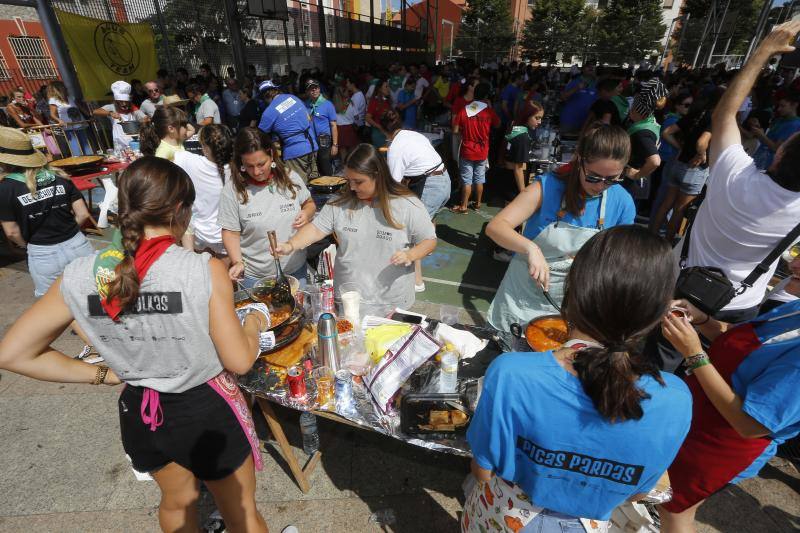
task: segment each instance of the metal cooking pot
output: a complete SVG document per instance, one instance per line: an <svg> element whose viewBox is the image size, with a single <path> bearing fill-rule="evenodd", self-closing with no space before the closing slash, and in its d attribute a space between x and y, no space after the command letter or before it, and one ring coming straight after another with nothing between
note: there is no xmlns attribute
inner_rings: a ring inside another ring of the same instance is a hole
<svg viewBox="0 0 800 533"><path fill-rule="evenodd" d="M563 321L562 315L551 314L553 315L545 315L534 318L527 323L524 330L519 323L514 323L510 325L510 330L512 334L519 339L524 339L530 348L535 351L544 351L557 348L563 343L551 338L547 346L543 345L534 346L529 340L528 332L534 328L538 328L538 322L548 319L558 319Z"/></svg>
<svg viewBox="0 0 800 533"><path fill-rule="evenodd" d="M135 135L139 133L140 127L140 123L137 121L121 121L120 124L123 130L126 135Z"/></svg>

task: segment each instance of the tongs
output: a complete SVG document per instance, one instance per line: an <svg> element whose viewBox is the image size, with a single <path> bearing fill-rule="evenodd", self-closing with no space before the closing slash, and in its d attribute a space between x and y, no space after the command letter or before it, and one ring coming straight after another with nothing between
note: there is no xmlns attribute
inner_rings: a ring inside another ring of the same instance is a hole
<svg viewBox="0 0 800 533"><path fill-rule="evenodd" d="M268 231L268 237L272 254L274 258L276 267L276 277L274 286L270 289L269 293L272 303L276 306L292 306L292 298L290 284L282 269L277 252L277 239L275 231Z"/></svg>

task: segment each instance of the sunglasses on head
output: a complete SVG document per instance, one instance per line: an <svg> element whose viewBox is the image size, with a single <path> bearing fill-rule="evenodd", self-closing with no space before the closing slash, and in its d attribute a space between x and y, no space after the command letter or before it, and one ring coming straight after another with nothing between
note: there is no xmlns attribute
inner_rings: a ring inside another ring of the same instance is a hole
<svg viewBox="0 0 800 533"><path fill-rule="evenodd" d="M605 185L611 185L621 183L625 180L621 175L625 172L616 175L608 176L601 176L591 173L586 170L585 164L582 163L582 168L584 173L584 177L587 183L593 184L602 183Z"/></svg>

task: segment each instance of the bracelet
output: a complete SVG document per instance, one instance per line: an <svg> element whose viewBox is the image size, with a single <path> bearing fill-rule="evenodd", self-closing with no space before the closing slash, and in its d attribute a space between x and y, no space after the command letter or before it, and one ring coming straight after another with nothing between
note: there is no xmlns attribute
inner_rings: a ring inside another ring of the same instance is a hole
<svg viewBox="0 0 800 533"><path fill-rule="evenodd" d="M712 317L708 314L706 314L706 319L702 322L697 323L693 323L693 326L698 326L703 325L709 322L711 318Z"/></svg>
<svg viewBox="0 0 800 533"><path fill-rule="evenodd" d="M703 366L711 364L711 362L707 354L703 351L700 352L684 359L684 364L686 368L686 374L691 375L697 369Z"/></svg>
<svg viewBox="0 0 800 533"><path fill-rule="evenodd" d="M94 379L92 382L93 385L98 385L104 383L110 367L104 365L100 365L96 367L96 371Z"/></svg>

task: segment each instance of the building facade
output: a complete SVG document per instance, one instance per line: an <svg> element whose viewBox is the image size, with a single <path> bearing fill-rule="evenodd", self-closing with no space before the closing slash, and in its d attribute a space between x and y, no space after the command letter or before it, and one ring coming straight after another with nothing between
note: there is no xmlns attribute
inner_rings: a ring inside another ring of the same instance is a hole
<svg viewBox="0 0 800 533"><path fill-rule="evenodd" d="M31 8L6 5L0 4L0 95L9 95L19 86L28 92L33 93L43 86L60 77L52 56L50 48L35 10Z"/></svg>

